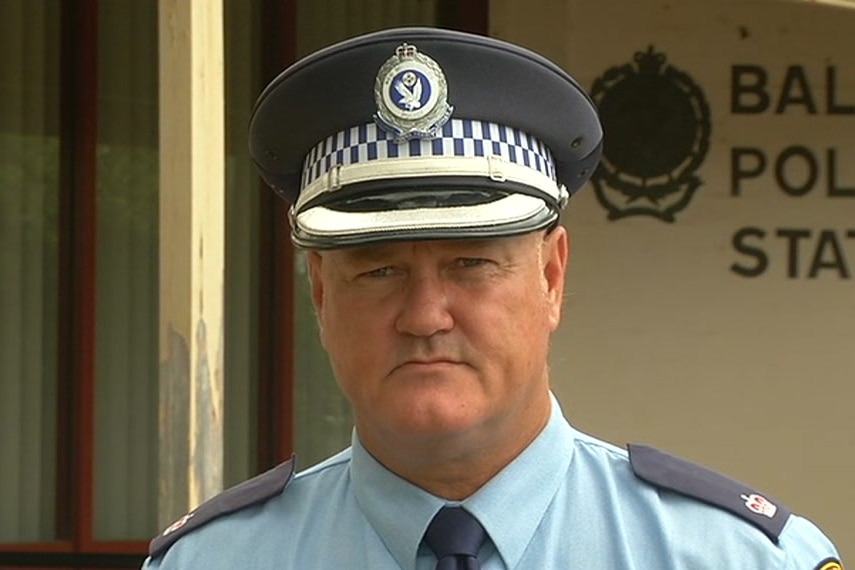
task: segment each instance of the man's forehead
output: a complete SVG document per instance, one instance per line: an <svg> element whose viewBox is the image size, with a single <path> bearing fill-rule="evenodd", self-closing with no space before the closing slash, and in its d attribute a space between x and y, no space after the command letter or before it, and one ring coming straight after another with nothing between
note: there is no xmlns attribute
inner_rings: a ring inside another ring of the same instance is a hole
<svg viewBox="0 0 855 570"><path fill-rule="evenodd" d="M395 242L385 242L355 247L327 250L319 252L323 257L332 254L343 259L360 260L371 260L418 251L430 251L450 253L458 252L501 251L516 249L527 243L533 243L540 241L535 238L543 232L535 232L519 235L487 238L436 240L418 240Z"/></svg>

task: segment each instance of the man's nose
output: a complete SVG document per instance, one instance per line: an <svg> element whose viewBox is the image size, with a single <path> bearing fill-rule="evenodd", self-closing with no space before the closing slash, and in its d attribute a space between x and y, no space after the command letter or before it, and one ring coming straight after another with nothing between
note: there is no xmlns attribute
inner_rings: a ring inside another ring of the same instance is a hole
<svg viewBox="0 0 855 570"><path fill-rule="evenodd" d="M405 287L400 309L396 322L396 327L399 332L422 337L429 337L435 334L451 330L454 325L454 320L450 310L450 297L447 285L440 276L432 275L411 275L408 279Z"/></svg>

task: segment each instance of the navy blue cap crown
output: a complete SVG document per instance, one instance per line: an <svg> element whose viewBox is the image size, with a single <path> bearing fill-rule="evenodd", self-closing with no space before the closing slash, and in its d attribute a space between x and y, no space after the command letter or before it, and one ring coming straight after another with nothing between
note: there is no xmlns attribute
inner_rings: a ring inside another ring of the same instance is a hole
<svg viewBox="0 0 855 570"><path fill-rule="evenodd" d="M264 180L290 203L294 243L300 246L322 248L342 247L379 241L503 236L532 231L553 225L569 197L585 183L598 162L602 147L602 131L593 103L577 83L554 63L524 48L500 40L454 31L429 28L400 28L373 33L344 41L307 56L281 73L262 91L251 116L249 136L250 154Z"/></svg>

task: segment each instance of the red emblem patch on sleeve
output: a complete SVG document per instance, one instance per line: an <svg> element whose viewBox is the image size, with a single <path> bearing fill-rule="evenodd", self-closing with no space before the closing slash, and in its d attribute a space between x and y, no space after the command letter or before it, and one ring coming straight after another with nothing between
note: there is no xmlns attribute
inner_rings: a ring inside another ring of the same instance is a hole
<svg viewBox="0 0 855 570"><path fill-rule="evenodd" d="M777 511L777 506L761 495L753 493L749 495L742 495L740 496L745 502L746 507L753 512L772 518L774 517Z"/></svg>
<svg viewBox="0 0 855 570"><path fill-rule="evenodd" d="M163 531L162 535L166 536L180 529L194 516L193 511L183 516L176 521Z"/></svg>

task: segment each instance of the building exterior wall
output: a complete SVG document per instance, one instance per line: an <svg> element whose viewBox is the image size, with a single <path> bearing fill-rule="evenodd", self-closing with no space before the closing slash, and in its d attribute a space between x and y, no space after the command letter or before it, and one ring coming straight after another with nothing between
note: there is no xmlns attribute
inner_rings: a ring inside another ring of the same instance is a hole
<svg viewBox="0 0 855 570"><path fill-rule="evenodd" d="M572 199L565 222L571 233L571 256L564 322L553 343L552 380L567 414L578 427L619 444L643 440L717 469L758 487L819 523L846 556L855 557L855 527L843 506L855 503L855 420L852 413L855 365L855 140L855 56L851 42L855 28L855 8L810 2L559 0L527 2L496 0L491 4L491 34L532 47L557 61L587 89L597 91L605 124L607 175ZM659 67L641 69L647 52L659 58ZM705 100L711 130L703 132L704 109ZM657 185L671 193L654 197ZM657 146L671 158L650 153Z"/></svg>

